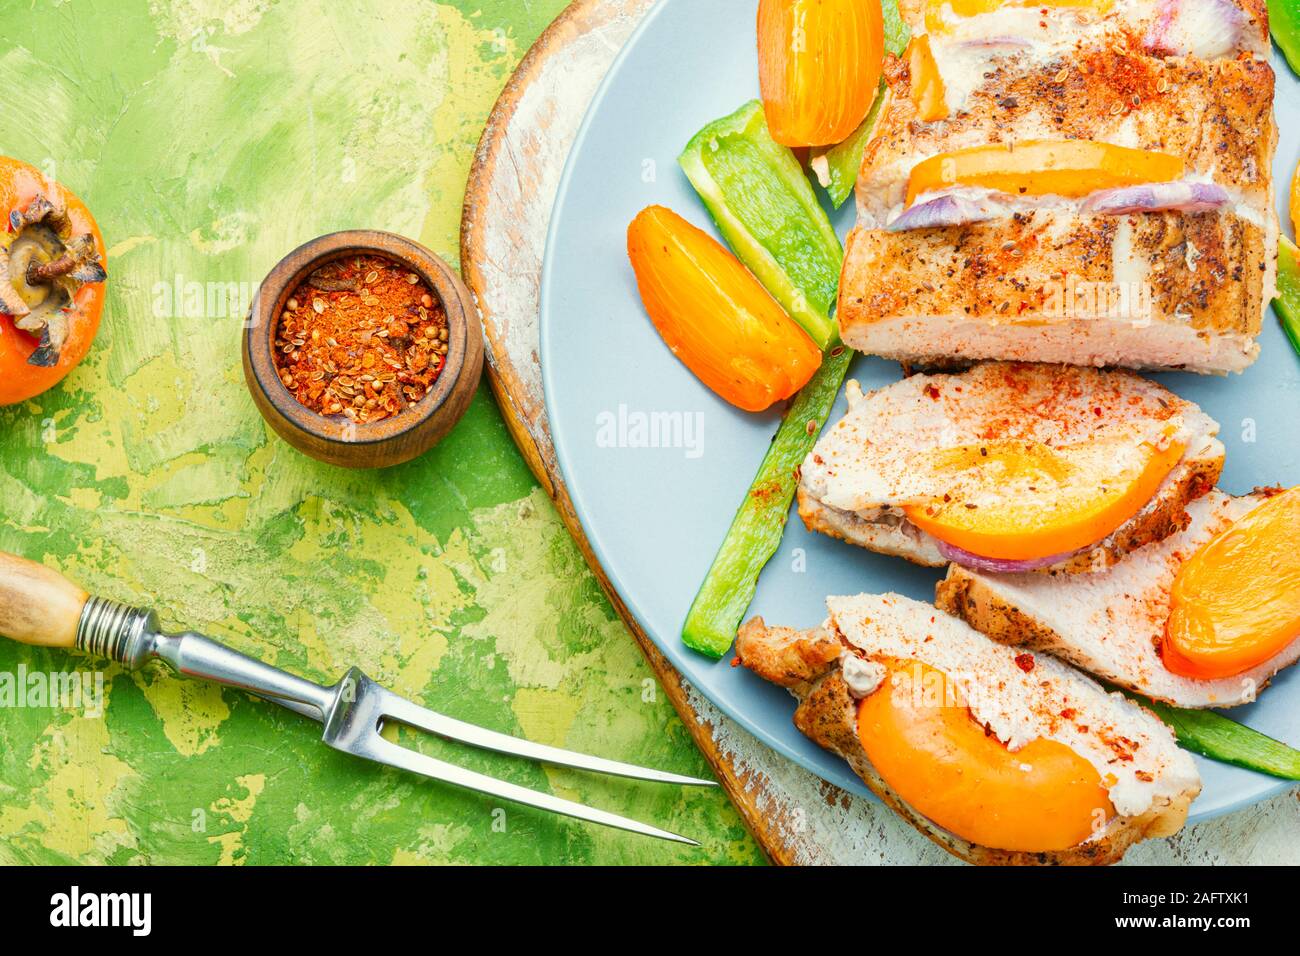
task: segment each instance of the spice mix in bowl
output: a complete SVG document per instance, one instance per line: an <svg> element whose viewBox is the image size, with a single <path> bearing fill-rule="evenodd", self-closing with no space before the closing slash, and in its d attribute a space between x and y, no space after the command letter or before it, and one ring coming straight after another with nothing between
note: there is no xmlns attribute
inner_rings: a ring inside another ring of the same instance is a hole
<svg viewBox="0 0 1300 956"><path fill-rule="evenodd" d="M364 425L387 418L424 398L440 374L447 357L449 333L445 309L419 274L390 259L369 255L337 260L317 268L290 294L277 324L275 363L281 381L300 403L321 415L340 415Z"/></svg>
<svg viewBox="0 0 1300 956"><path fill-rule="evenodd" d="M423 452L445 434L466 409L481 372L483 347L478 319L463 285L447 264L417 243L386 232L345 232L319 238L286 257L265 280L255 302L244 340L245 375L259 410L277 433L302 451L321 460L351 467L379 467L408 460Z"/></svg>

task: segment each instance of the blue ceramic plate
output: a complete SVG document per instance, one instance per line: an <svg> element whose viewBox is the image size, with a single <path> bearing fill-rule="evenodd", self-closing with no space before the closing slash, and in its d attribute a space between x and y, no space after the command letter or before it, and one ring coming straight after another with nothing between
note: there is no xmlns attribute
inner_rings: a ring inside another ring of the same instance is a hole
<svg viewBox="0 0 1300 956"><path fill-rule="evenodd" d="M678 635L686 612L779 421L775 414L744 414L718 399L669 353L641 308L625 249L626 225L648 204L664 204L709 230L710 218L675 162L680 150L700 127L758 95L754 29L756 0L661 0L625 47L596 96L572 150L554 210L543 273L541 355L548 415L563 474L590 542L622 599L668 659L712 701L766 744L833 783L862 794L867 790L842 761L807 740L793 728L791 696L725 660L713 662L684 648ZM1223 488L1241 494L1258 485L1300 483L1300 362L1272 315L1266 317L1261 359L1243 375L1223 379L1176 374L1157 376L1174 391L1200 405L1221 423L1228 455ZM795 516L775 557L764 570L751 611L774 623L811 627L825 619L824 596L890 590L931 601L937 573L808 533ZM1280 791L1288 784L1267 776L1198 758L1205 788L1191 810L1194 821L1237 809ZM1289 743L1300 746L1300 673L1292 668L1253 705L1233 711L1232 716ZM1279 209L1285 216L1287 184L1300 144L1300 85L1278 54L1276 115L1283 120L1276 171ZM870 388L899 379L898 364L859 356L850 373ZM853 225L851 200L833 218L842 235ZM832 421L845 413L842 396Z"/></svg>

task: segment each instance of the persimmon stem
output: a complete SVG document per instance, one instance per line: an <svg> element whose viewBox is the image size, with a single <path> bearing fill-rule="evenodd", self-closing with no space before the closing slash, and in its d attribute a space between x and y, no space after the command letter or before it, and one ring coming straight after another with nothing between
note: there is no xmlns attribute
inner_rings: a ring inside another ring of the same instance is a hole
<svg viewBox="0 0 1300 956"><path fill-rule="evenodd" d="M76 269L80 261L78 257L70 253L66 253L58 258L43 264L38 264L34 261L29 264L26 274L26 280L29 285L48 283L71 272Z"/></svg>

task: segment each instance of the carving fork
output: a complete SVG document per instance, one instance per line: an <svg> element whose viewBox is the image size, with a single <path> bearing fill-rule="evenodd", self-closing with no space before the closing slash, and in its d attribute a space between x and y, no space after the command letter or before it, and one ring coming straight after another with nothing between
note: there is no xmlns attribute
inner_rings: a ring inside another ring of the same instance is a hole
<svg viewBox="0 0 1300 956"><path fill-rule="evenodd" d="M418 753L382 738L380 730L388 720L481 749L566 767L653 782L695 786L716 786L715 782L645 768L539 744L482 728L435 712L391 693L352 666L332 687L319 685L254 659L194 632L171 634L161 631L155 612L89 595L58 573L39 564L0 552L0 635L31 645L76 649L137 669L157 657L179 675L203 679L252 693L322 723L324 742L337 750L493 796L567 816L670 841L698 845L695 841L621 816L496 779Z"/></svg>

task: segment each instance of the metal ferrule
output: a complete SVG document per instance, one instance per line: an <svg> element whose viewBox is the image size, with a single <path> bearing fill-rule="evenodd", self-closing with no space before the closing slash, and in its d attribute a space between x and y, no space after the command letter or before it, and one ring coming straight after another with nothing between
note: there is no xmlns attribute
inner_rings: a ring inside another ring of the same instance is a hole
<svg viewBox="0 0 1300 956"><path fill-rule="evenodd" d="M147 659L151 642L159 628L154 611L129 606L104 598L92 596L85 604L80 617L76 639L76 647L95 656L111 659L133 669L141 665Z"/></svg>
<svg viewBox="0 0 1300 956"><path fill-rule="evenodd" d="M133 607L100 597L91 597L83 608L77 631L76 646L85 652L119 662L131 669L137 669L156 657L178 675L207 680L272 699L291 709L317 719L323 719L335 702L336 688L326 688L244 655L200 634L189 632L168 635L161 630L156 614L151 610Z"/></svg>

